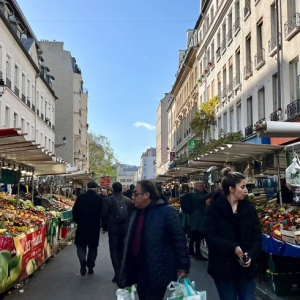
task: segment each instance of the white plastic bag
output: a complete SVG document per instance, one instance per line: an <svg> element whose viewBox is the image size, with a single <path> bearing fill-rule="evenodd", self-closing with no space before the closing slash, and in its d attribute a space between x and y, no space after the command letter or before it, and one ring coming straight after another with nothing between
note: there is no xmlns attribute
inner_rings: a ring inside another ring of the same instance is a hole
<svg viewBox="0 0 300 300"><path fill-rule="evenodd" d="M139 300L137 294L135 285L132 286L124 289L119 289L116 291L117 299L118 300Z"/></svg>
<svg viewBox="0 0 300 300"><path fill-rule="evenodd" d="M184 284L180 284L179 280L179 278L177 282L172 282L168 285L168 289L172 291L174 291L173 292L170 298L167 298L167 300L206 300L206 291L196 291L194 282L192 283L188 278L184 278L183 281Z"/></svg>
<svg viewBox="0 0 300 300"><path fill-rule="evenodd" d="M294 186L300 187L300 165L299 167L298 159L294 157L293 160L292 164L286 169L286 182L291 185Z"/></svg>

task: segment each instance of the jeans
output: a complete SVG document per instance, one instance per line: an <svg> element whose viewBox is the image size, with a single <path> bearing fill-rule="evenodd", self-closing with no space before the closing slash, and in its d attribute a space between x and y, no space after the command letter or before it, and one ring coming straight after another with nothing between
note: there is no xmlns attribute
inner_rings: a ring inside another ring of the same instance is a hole
<svg viewBox="0 0 300 300"><path fill-rule="evenodd" d="M244 276L237 276L236 278L230 277L229 277L225 279L214 279L220 298L220 300L251 300L255 299L255 280L250 280Z"/></svg>
<svg viewBox="0 0 300 300"><path fill-rule="evenodd" d="M125 235L118 235L109 233L109 246L111 259L112 263L115 273L117 273L120 271L122 258L123 252L123 246Z"/></svg>
<svg viewBox="0 0 300 300"><path fill-rule="evenodd" d="M202 238L203 240L204 236L200 231L192 231L190 236L189 247L189 252L191 255L194 254L197 256L202 256L200 249ZM194 243L195 245L195 251L194 248Z"/></svg>
<svg viewBox="0 0 300 300"><path fill-rule="evenodd" d="M87 247L77 246L77 254L81 265L86 264L87 267L92 269L93 268L95 267L95 263L97 256L97 248L99 247L94 247L88 246L88 255L87 252Z"/></svg>

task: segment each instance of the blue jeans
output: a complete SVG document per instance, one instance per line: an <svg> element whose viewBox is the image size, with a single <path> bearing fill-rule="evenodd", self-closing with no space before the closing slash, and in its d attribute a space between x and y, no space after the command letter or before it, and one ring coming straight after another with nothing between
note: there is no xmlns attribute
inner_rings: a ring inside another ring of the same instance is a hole
<svg viewBox="0 0 300 300"><path fill-rule="evenodd" d="M248 279L243 276L240 276L235 278L231 277L224 279L214 279L220 298L220 300L254 300L255 298L255 279L251 280Z"/></svg>

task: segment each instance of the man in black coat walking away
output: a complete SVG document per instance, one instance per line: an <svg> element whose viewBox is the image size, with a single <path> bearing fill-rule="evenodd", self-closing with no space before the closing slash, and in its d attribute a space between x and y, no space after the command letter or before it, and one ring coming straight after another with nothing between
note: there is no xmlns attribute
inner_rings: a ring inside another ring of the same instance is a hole
<svg viewBox="0 0 300 300"><path fill-rule="evenodd" d="M100 221L102 212L103 202L102 198L98 195L96 191L99 186L94 182L90 182L86 185L88 189L86 193L80 194L77 198L73 208L73 219L77 224L77 228L75 238L75 244L77 247L77 254L81 265L80 272L82 276L86 276L86 267L88 267L88 273L93 274L93 270L97 256L97 249L99 244L100 228ZM88 254L87 251L87 246L88 248Z"/></svg>
<svg viewBox="0 0 300 300"><path fill-rule="evenodd" d="M133 185L132 183L130 186L130 189L125 192L124 195L130 199L132 198L132 194L135 187L134 183Z"/></svg>
<svg viewBox="0 0 300 300"><path fill-rule="evenodd" d="M104 202L103 219L103 234L108 230L109 240L109 246L112 263L115 273L115 275L111 282L117 282L117 278L120 270L123 250L123 245L126 232L126 225L128 218L128 212L133 205L131 200L123 195L122 194L122 184L119 182L115 182L112 186L114 193L110 196L106 198Z"/></svg>
<svg viewBox="0 0 300 300"><path fill-rule="evenodd" d="M124 249L122 263L117 285L122 288L137 284L137 292L140 300L162 300L168 284L180 277L186 277L189 271L190 263L185 237L177 211L171 206L161 199L156 187L150 180L143 180L138 182L133 193L132 198L135 208L130 215L127 232L124 243Z"/></svg>

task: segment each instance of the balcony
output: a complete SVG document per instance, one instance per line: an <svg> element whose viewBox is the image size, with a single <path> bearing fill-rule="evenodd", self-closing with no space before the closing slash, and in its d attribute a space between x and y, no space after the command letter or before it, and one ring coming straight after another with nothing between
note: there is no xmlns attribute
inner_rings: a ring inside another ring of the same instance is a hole
<svg viewBox="0 0 300 300"><path fill-rule="evenodd" d="M221 56L221 48L220 46L216 52L216 58L217 62L220 60Z"/></svg>
<svg viewBox="0 0 300 300"><path fill-rule="evenodd" d="M34 113L35 111L35 105L33 103L31 108Z"/></svg>
<svg viewBox="0 0 300 300"><path fill-rule="evenodd" d="M51 127L52 125L50 121L49 120L48 125L51 129Z"/></svg>
<svg viewBox="0 0 300 300"><path fill-rule="evenodd" d="M227 34L227 46L228 48L231 43L232 43L233 39L233 31L234 30L230 29Z"/></svg>
<svg viewBox="0 0 300 300"><path fill-rule="evenodd" d="M240 17L238 17L235 22L233 27L234 29L234 36L236 36L240 30L241 29L240 24Z"/></svg>
<svg viewBox="0 0 300 300"><path fill-rule="evenodd" d="M251 1L249 0L247 1L246 1L244 9L244 21L246 21L246 19L250 16L251 12Z"/></svg>
<svg viewBox="0 0 300 300"><path fill-rule="evenodd" d="M236 75L234 79L234 90L238 90L241 86L241 75L240 73Z"/></svg>
<svg viewBox="0 0 300 300"><path fill-rule="evenodd" d="M273 57L277 52L277 37L276 35L274 36L270 39L268 43L269 57ZM279 33L279 45L281 49L281 33Z"/></svg>
<svg viewBox="0 0 300 300"><path fill-rule="evenodd" d="M260 120L256 122L256 124L260 124L266 120L267 119L264 118L260 119Z"/></svg>
<svg viewBox="0 0 300 300"><path fill-rule="evenodd" d="M11 88L11 83L10 79L6 78L6 85L10 90Z"/></svg>
<svg viewBox="0 0 300 300"><path fill-rule="evenodd" d="M52 123L52 130L55 130L55 127Z"/></svg>
<svg viewBox="0 0 300 300"><path fill-rule="evenodd" d="M265 64L265 49L260 49L258 53L255 56L255 69L258 70Z"/></svg>
<svg viewBox="0 0 300 300"><path fill-rule="evenodd" d="M296 14L292 17L291 17L289 21L284 24L285 32L285 37L286 41L288 41L292 39L300 30L300 14L298 13L294 13Z"/></svg>
<svg viewBox="0 0 300 300"><path fill-rule="evenodd" d="M221 98L223 101L226 97L227 99L227 88L224 88L221 92Z"/></svg>
<svg viewBox="0 0 300 300"><path fill-rule="evenodd" d="M17 97L19 97L19 90L15 85L14 90L14 92Z"/></svg>
<svg viewBox="0 0 300 300"><path fill-rule="evenodd" d="M245 69L244 67L244 79L246 80L250 77L252 76L253 72L253 62L249 62L246 65Z"/></svg>
<svg viewBox="0 0 300 300"><path fill-rule="evenodd" d="M25 104L26 102L26 98L24 94L22 94L21 99Z"/></svg>
<svg viewBox="0 0 300 300"><path fill-rule="evenodd" d="M253 125L251 125L245 128L245 137L249 137L249 136L253 135Z"/></svg>
<svg viewBox="0 0 300 300"><path fill-rule="evenodd" d="M292 119L299 115L300 113L300 99L298 99L293 102L287 105L287 119Z"/></svg>
<svg viewBox="0 0 300 300"><path fill-rule="evenodd" d="M27 103L26 103L29 108L31 108L31 102L27 97Z"/></svg>
<svg viewBox="0 0 300 300"><path fill-rule="evenodd" d="M37 115L39 116L39 109L35 110L37 111Z"/></svg>
<svg viewBox="0 0 300 300"><path fill-rule="evenodd" d="M223 55L226 50L226 38L222 41L221 45L221 49Z"/></svg>
<svg viewBox="0 0 300 300"><path fill-rule="evenodd" d="M45 114L41 113L41 119L44 120L44 115Z"/></svg>
<svg viewBox="0 0 300 300"><path fill-rule="evenodd" d="M270 120L273 121L279 121L281 114L281 109L278 109L278 110L270 114Z"/></svg>
<svg viewBox="0 0 300 300"><path fill-rule="evenodd" d="M227 86L228 96L229 97L231 97L233 94L234 89L233 88L234 84L233 79L232 82L231 80Z"/></svg>

